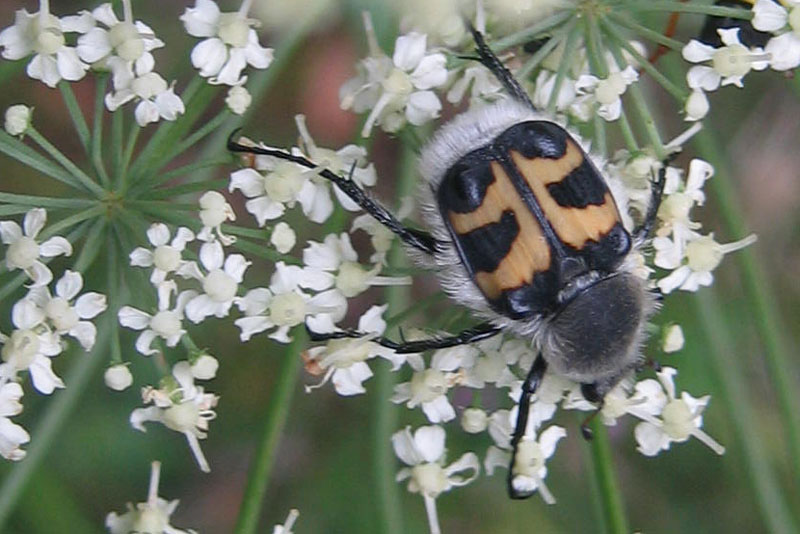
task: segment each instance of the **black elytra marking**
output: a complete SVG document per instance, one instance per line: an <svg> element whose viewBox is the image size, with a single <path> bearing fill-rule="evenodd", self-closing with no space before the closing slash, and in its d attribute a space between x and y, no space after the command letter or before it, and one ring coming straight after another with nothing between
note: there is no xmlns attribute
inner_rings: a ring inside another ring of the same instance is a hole
<svg viewBox="0 0 800 534"><path fill-rule="evenodd" d="M632 239L630 235L621 223L617 223L606 235L602 237L596 242L588 241L579 252L591 269L603 272L609 272L617 268L627 255L632 246Z"/></svg>
<svg viewBox="0 0 800 534"><path fill-rule="evenodd" d="M549 270L537 273L530 284L524 284L517 288L503 291L500 297L489 301L490 305L495 311L512 319L522 319L551 312L555 310L558 304L556 299L559 286L559 276L554 268Z"/></svg>
<svg viewBox="0 0 800 534"><path fill-rule="evenodd" d="M452 166L447 172L439 187L438 194L439 205L450 211L457 213L471 213L481 206L485 197L487 188L496 180L489 166L489 162L484 158L479 157L475 152L463 157Z"/></svg>
<svg viewBox="0 0 800 534"><path fill-rule="evenodd" d="M459 234L458 241L466 264L472 272L485 272L490 273L495 271L510 251L513 243L519 234L520 228L513 211L504 211L499 221L485 225L467 233Z"/></svg>
<svg viewBox="0 0 800 534"><path fill-rule="evenodd" d="M499 135L495 141L494 145L506 151L515 150L527 158L539 158L558 159L566 155L567 139L571 137L563 128L554 123L546 121L527 121L512 126Z"/></svg>
<svg viewBox="0 0 800 534"><path fill-rule="evenodd" d="M566 208L584 208L590 205L602 205L605 201L605 195L608 189L599 173L589 159L584 157L581 165L575 169L560 181L546 185L548 192L559 205Z"/></svg>

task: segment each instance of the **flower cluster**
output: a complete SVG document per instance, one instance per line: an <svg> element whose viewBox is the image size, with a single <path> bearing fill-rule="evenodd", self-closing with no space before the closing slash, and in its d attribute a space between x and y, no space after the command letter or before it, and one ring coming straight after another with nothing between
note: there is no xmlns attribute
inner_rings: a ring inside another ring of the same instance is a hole
<svg viewBox="0 0 800 534"><path fill-rule="evenodd" d="M53 295L48 288L53 279L52 271L40 259L72 254L72 247L64 237L54 236L39 244L36 239L45 227L47 214L44 209L37 208L26 212L23 223L24 231L15 221L0 221L0 235L6 247L6 265L9 270L21 269L31 282L26 295L11 307L11 319L14 329L7 335L0 332L2 361L0 368L0 453L6 459L21 460L26 454L19 447L30 440L27 432L8 418L22 411L21 399L23 392L20 382L24 373L29 373L33 387L40 393L50 395L58 388L65 388L65 383L53 372L51 359L64 352L67 347L65 336L73 337L84 351L90 351L96 342L97 330L91 320L107 309L106 296L96 292L81 293L83 286L83 276L78 272L67 270L55 284Z"/></svg>

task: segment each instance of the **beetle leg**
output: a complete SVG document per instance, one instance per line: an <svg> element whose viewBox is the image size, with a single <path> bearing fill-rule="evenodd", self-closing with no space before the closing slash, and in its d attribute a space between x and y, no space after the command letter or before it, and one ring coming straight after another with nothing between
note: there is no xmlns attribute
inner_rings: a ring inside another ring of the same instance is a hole
<svg viewBox="0 0 800 534"><path fill-rule="evenodd" d="M363 209L396 235L406 244L426 254L435 254L440 248L439 243L429 234L423 231L406 227L388 210L375 200L352 180L338 175L326 168L318 172L320 176L330 181ZM293 162L299 165L312 169L319 168L316 164L304 157L295 155L282 150L258 146L243 145L232 140L239 130L235 130L230 136L227 143L228 150L232 152L257 154L270 156Z"/></svg>
<svg viewBox="0 0 800 534"><path fill-rule="evenodd" d="M540 352L534 362L525 380L522 385L522 390L518 405L518 413L514 430L511 440L512 454L508 469L507 484L509 496L513 499L522 499L530 497L535 491L526 492L515 489L513 485L514 473L514 468L516 460L518 445L524 436L528 420L531 398L538 388L543 378L547 368L547 364Z"/></svg>

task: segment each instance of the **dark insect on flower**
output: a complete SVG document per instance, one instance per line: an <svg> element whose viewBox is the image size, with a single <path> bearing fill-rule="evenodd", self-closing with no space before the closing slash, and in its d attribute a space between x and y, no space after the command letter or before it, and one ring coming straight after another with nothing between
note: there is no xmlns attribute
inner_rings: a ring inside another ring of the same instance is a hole
<svg viewBox="0 0 800 534"><path fill-rule="evenodd" d="M645 243L652 228L664 186L664 167L653 182L649 207L642 224L631 232L624 228L617 205L601 172L573 135L535 107L523 89L485 43L481 34L471 27L480 61L500 80L512 99L461 114L440 130L421 152L423 213L429 232L408 228L349 179L324 169L320 173L400 238L421 263L435 268L444 291L455 301L473 310L484 322L454 335L400 343L383 337L373 340L400 353L413 353L471 343L506 332L531 340L539 352L522 386L518 415L511 442L514 450L509 468L508 487L511 498L525 498L534 493L514 484L517 446L524 437L531 399L548 370L580 383L585 398L601 407L605 394L643 364L641 349L646 336L645 325L658 306L658 295L633 273L627 257ZM285 159L312 169L317 167L313 162L285 151L237 144L231 140L227 148L235 152L253 152ZM311 333L314 341L365 335L352 330L325 334Z"/></svg>
<svg viewBox="0 0 800 534"><path fill-rule="evenodd" d="M753 27L751 22L747 20L729 17L709 16L706 17L704 25L700 33L698 40L708 45L718 48L723 46L723 44L717 30L722 29L727 29L738 28L740 42L747 47L764 47L771 37L771 33L758 31ZM726 7L751 9L753 3L742 0L717 0L714 5Z"/></svg>

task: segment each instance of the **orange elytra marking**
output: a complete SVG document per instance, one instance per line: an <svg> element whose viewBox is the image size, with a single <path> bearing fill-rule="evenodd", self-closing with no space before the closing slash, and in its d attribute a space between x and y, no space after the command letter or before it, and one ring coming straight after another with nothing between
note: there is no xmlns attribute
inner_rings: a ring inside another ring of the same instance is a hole
<svg viewBox="0 0 800 534"><path fill-rule="evenodd" d="M491 166L495 181L488 187L482 204L472 212L464 214L449 212L448 216L455 233L464 234L490 223L499 222L504 211L513 211L520 230L509 251L493 273L477 272L475 276L476 283L487 298L492 299L498 298L503 290L516 288L531 283L535 274L547 270L550 266L550 249L540 225L517 191L512 182L499 163L492 161Z"/></svg>
<svg viewBox="0 0 800 534"><path fill-rule="evenodd" d="M543 158L528 159L515 151L511 151L511 157L520 173L533 192L549 223L561 241L577 249L581 249L588 240L598 241L601 237L607 234L620 219L616 205L610 192L605 194L603 205L590 205L583 208L562 207L554 200L547 190L547 184L560 182L575 168L581 164L583 157L577 146L569 139L565 156L557 160L550 160Z"/></svg>

